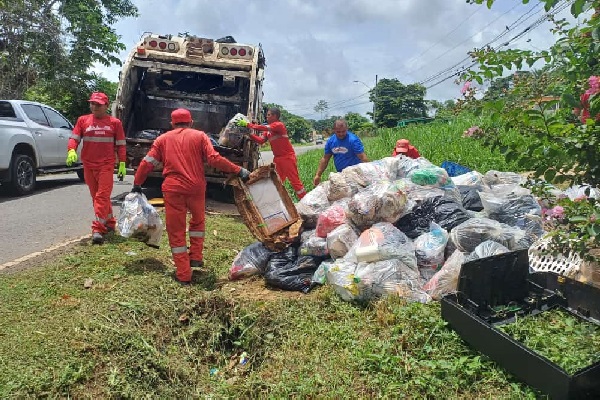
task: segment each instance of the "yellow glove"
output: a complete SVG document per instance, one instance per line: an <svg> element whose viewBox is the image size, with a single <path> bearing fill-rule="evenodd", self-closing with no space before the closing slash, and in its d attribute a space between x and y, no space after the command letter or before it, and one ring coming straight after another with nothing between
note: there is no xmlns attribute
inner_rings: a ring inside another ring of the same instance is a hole
<svg viewBox="0 0 600 400"><path fill-rule="evenodd" d="M126 167L125 162L119 162L118 173L117 172L117 177L120 178L124 177L126 174Z"/></svg>
<svg viewBox="0 0 600 400"><path fill-rule="evenodd" d="M241 120L237 121L236 125L240 127L247 127L248 125L248 121L247 121L243 119L239 119Z"/></svg>
<svg viewBox="0 0 600 400"><path fill-rule="evenodd" d="M70 149L72 150L68 150L66 161L66 165L70 167L73 163L77 162L78 158L76 150Z"/></svg>

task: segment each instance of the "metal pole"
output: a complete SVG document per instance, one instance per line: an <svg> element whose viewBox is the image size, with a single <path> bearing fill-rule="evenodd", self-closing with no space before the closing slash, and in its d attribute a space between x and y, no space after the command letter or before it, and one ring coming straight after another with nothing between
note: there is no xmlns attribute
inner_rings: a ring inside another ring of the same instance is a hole
<svg viewBox="0 0 600 400"><path fill-rule="evenodd" d="M374 95L373 110L373 124L376 129L376 110L377 92L377 87L378 77L376 74L375 79Z"/></svg>

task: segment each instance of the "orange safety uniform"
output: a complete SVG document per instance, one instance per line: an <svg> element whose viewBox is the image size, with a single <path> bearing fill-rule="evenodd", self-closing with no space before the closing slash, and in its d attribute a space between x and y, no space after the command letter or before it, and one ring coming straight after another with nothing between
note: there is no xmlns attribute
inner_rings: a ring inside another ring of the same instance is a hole
<svg viewBox="0 0 600 400"><path fill-rule="evenodd" d="M202 261L205 232L205 198L206 184L204 172L204 163L227 173L240 174L241 167L231 162L215 151L208 137L204 132L189 128L177 128L161 135L154 142L150 150L140 164L134 178L134 186L143 184L147 176L155 167L162 163L163 169L162 173L164 178L162 189L165 205L166 227L172 254L176 268L176 276L179 281L190 282L192 275L190 260ZM192 215L189 225L190 248L188 253L186 238L186 219L188 209Z"/></svg>
<svg viewBox="0 0 600 400"><path fill-rule="evenodd" d="M273 159L276 171L283 184L288 178L299 200L306 195L306 191L299 177L296 155L288 136L287 130L284 124L279 120L267 125L262 125L249 123L247 127L266 133L259 135L250 134L250 138L262 146L268 140L271 146L274 158Z"/></svg>
<svg viewBox="0 0 600 400"><path fill-rule="evenodd" d="M109 230L114 230L116 223L112 210L111 197L113 186L113 177L115 165L115 149L118 154L119 161L124 162L126 158L126 143L125 136L121 121L117 118L107 115L101 118L95 117L92 113L78 118L68 143L68 150L76 150L79 144L83 140L81 159L84 169L84 179L89 189L92 198L95 216L92 226L92 232L104 234Z"/></svg>

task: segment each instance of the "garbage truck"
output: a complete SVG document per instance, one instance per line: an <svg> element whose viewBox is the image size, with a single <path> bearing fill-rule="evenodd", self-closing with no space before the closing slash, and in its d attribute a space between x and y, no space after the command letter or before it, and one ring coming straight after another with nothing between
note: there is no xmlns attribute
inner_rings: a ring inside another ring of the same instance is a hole
<svg viewBox="0 0 600 400"><path fill-rule="evenodd" d="M258 144L245 137L234 146L219 144L219 137L229 121L237 114L242 114L250 120L261 122L265 119L262 103L263 94L262 88L266 63L262 47L238 43L230 36L216 40L188 35L180 36L147 33L131 51L120 72L116 98L112 106L112 114L122 121L126 136L127 172L133 175L155 139L163 133L171 129L170 114L176 108L185 108L191 111L195 129L203 130L210 138L216 151L234 163L251 171L257 168L260 154ZM225 173L205 165L206 182L225 183L228 177ZM150 177L161 177L162 165L155 168Z"/></svg>

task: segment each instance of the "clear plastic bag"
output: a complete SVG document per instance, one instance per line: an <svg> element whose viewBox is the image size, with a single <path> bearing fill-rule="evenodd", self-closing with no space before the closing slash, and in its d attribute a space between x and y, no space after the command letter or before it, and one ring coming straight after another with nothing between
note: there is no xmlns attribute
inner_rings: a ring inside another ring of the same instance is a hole
<svg viewBox="0 0 600 400"><path fill-rule="evenodd" d="M388 169L385 164L379 161L372 161L374 162L361 163L348 167L341 172L341 173L350 185L356 184L362 187L366 187L383 179L388 180L390 179Z"/></svg>
<svg viewBox="0 0 600 400"><path fill-rule="evenodd" d="M355 270L353 280L356 284L356 288L358 292L355 296L354 300L368 301L389 295L398 293L398 285L403 282L411 282L411 287L419 287L419 273L415 270L407 266L399 259L390 259L386 260L366 263L362 262L358 264Z"/></svg>
<svg viewBox="0 0 600 400"><path fill-rule="evenodd" d="M464 263L465 255L456 249L446 261L442 267L422 288L435 300L439 300L446 294L456 292L458 285L458 281L462 264Z"/></svg>
<svg viewBox="0 0 600 400"><path fill-rule="evenodd" d="M122 204L117 222L117 228L120 235L126 238L135 238L145 243L149 246L157 248L159 247L164 228L162 220L155 208L149 203L146 197L143 193L132 193L127 194Z"/></svg>
<svg viewBox="0 0 600 400"><path fill-rule="evenodd" d="M503 172L494 170L490 170L484 174L482 179L484 184L489 186L500 185L518 186L525 181L525 178L519 174L514 172Z"/></svg>
<svg viewBox="0 0 600 400"><path fill-rule="evenodd" d="M474 185L478 186L483 184L483 175L476 171L472 171L451 178L453 182L456 186L470 186Z"/></svg>
<svg viewBox="0 0 600 400"><path fill-rule="evenodd" d="M327 246L327 242L326 238L316 236L315 230L311 230L303 233L301 237L301 244L299 248L299 254L305 256L305 255L320 256L324 257L329 255L329 251Z"/></svg>
<svg viewBox="0 0 600 400"><path fill-rule="evenodd" d="M448 232L433 222L430 225L430 231L421 235L414 241L415 252L417 259L417 264L424 278L428 279L443 265L444 261L445 248L448 241ZM428 276L427 271L432 275Z"/></svg>
<svg viewBox="0 0 600 400"><path fill-rule="evenodd" d="M435 166L425 166L411 171L408 177L413 183L424 186L442 187L444 186L451 185L452 181L448 175L447 171L442 168Z"/></svg>
<svg viewBox="0 0 600 400"><path fill-rule="evenodd" d="M241 120L249 121L246 116L238 112L235 116L230 119L225 127L220 131L219 137L218 144L222 146L233 148L239 148L242 142L245 135L250 133L250 129L248 128L238 126L237 122Z"/></svg>
<svg viewBox="0 0 600 400"><path fill-rule="evenodd" d="M576 185L570 187L564 191L564 195L568 197L572 201L576 199L589 198L600 199L600 190L591 186L587 184L582 185Z"/></svg>
<svg viewBox="0 0 600 400"><path fill-rule="evenodd" d="M334 259L344 257L358 238L359 234L354 227L346 223L339 226L327 235L327 246L330 256Z"/></svg>
<svg viewBox="0 0 600 400"><path fill-rule="evenodd" d="M229 271L229 280L235 280L245 278L255 275L262 275L265 271L268 262L272 252L260 242L255 242L242 250L237 254L233 261Z"/></svg>
<svg viewBox="0 0 600 400"><path fill-rule="evenodd" d="M526 237L526 232L518 228L510 226L488 218L472 218L455 227L450 233L449 237L448 248L451 250L457 249L465 253L471 253L479 244L489 240L494 241L512 250L520 249L520 243Z"/></svg>
<svg viewBox="0 0 600 400"><path fill-rule="evenodd" d="M333 172L329 174L328 183L329 181L329 190L327 194L327 197L330 202L335 202L335 201L351 197L362 189L363 187L357 183L347 178L347 176L342 173Z"/></svg>
<svg viewBox="0 0 600 400"><path fill-rule="evenodd" d="M344 200L339 200L326 209L322 211L318 218L316 229L316 235L322 238L326 238L329 233L339 226L346 222L346 218L348 210L348 204L349 198Z"/></svg>
<svg viewBox="0 0 600 400"><path fill-rule="evenodd" d="M360 229L364 229L378 222L395 222L399 217L405 213L407 200L406 195L392 183L386 180L375 183L353 196L348 205L348 218Z"/></svg>
<svg viewBox="0 0 600 400"><path fill-rule="evenodd" d="M344 259L338 259L333 262L326 272L327 281L333 288L336 293L345 301L351 301L357 298L359 294L359 290L354 278L354 276L357 265L354 263Z"/></svg>
<svg viewBox="0 0 600 400"><path fill-rule="evenodd" d="M319 184L319 185L309 192L297 203L295 205L297 211L303 220L303 226L308 229L315 229L320 213L331 205L328 199L327 194L329 190L330 181L326 181Z"/></svg>
<svg viewBox="0 0 600 400"><path fill-rule="evenodd" d="M491 240L488 240L481 243L465 258L464 262L472 261L478 259L484 258L509 252L510 250L506 247L501 244Z"/></svg>
<svg viewBox="0 0 600 400"><path fill-rule="evenodd" d="M363 232L344 258L356 263L361 262L374 262L392 259L396 259L401 260L407 267L417 270L417 261L412 241L406 235L389 223L388 222L378 223Z"/></svg>
<svg viewBox="0 0 600 400"><path fill-rule="evenodd" d="M321 263L313 275L312 279L311 280L313 284L315 284L324 285L327 281L327 273L334 263L334 261L330 260L329 261L325 261L321 262Z"/></svg>

